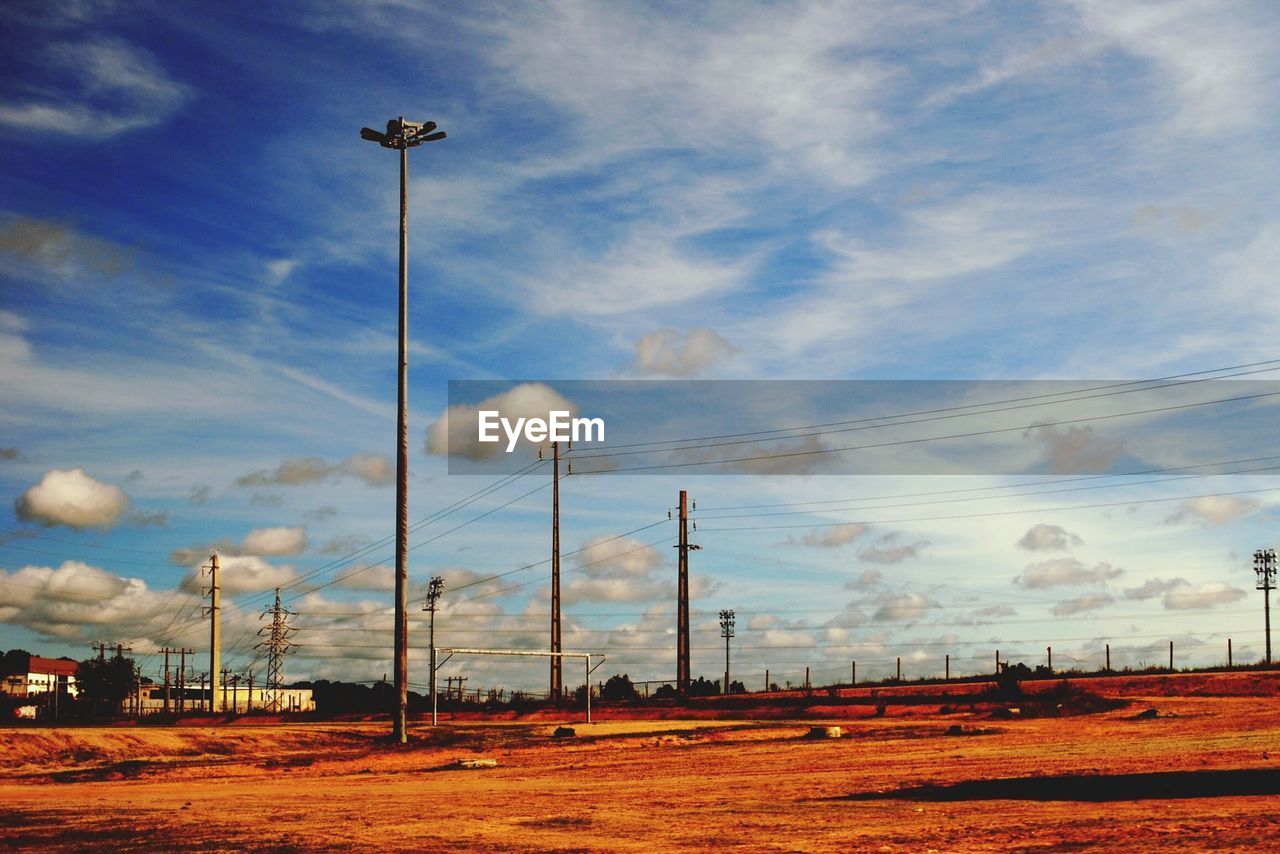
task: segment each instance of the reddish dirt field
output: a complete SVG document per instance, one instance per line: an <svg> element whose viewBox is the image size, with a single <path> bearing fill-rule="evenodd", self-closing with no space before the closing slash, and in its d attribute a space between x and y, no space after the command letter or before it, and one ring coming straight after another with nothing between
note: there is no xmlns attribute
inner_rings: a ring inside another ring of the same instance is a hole
<svg viewBox="0 0 1280 854"><path fill-rule="evenodd" d="M691 720L668 708L637 721L635 710L603 709L591 726L563 716L577 736L555 739L551 720L443 720L438 728L415 722L409 746L383 744L386 723L282 723L270 725L0 729L0 847L135 850L682 850L714 847L756 851L1182 849L1273 850L1280 827L1280 696L1276 675L1251 673L1092 680L1090 691L1128 701L1122 708L1074 715L1090 703L1054 696L1016 704L1025 716L992 718L996 705L960 703L940 714L941 689L881 689L875 701L861 690L846 697L779 698L736 710L723 703L701 704ZM840 739L806 739L812 723L841 726ZM494 767L460 768L466 759L495 760ZM874 702L887 702L884 716L876 716ZM952 697L972 689L949 685Z"/></svg>

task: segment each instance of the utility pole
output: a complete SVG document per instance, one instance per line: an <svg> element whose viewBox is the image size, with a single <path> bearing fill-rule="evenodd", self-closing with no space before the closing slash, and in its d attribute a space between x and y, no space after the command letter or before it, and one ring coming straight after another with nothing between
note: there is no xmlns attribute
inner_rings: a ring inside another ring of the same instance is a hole
<svg viewBox="0 0 1280 854"><path fill-rule="evenodd" d="M246 713L251 712L252 710L252 696L254 681L253 669L249 669L247 675L248 689L246 705Z"/></svg>
<svg viewBox="0 0 1280 854"><path fill-rule="evenodd" d="M239 713L238 694L238 685L242 677L239 673L234 673L231 678L232 685L231 704L231 711L234 713Z"/></svg>
<svg viewBox="0 0 1280 854"><path fill-rule="evenodd" d="M950 655L946 653L945 659L944 681L950 681Z"/></svg>
<svg viewBox="0 0 1280 854"><path fill-rule="evenodd" d="M1107 672L1111 672L1110 646L1108 642L1105 646L1105 669Z"/></svg>
<svg viewBox="0 0 1280 854"><path fill-rule="evenodd" d="M208 677L207 673L202 672L199 679L200 685L200 694L201 698L200 703L202 707L204 704L204 695L206 684ZM210 698L208 707L211 712L213 705L212 698Z"/></svg>
<svg viewBox="0 0 1280 854"><path fill-rule="evenodd" d="M1048 645L1047 650L1047 668L1050 675L1053 671L1052 654L1052 647Z"/></svg>
<svg viewBox="0 0 1280 854"><path fill-rule="evenodd" d="M210 657L209 676L211 680L208 711L212 713L215 709L216 682L220 671L220 643L221 637L220 612L219 557L216 552L211 555L209 565L202 567L202 571L207 569L210 581L207 592L210 597L210 605L206 612L210 618Z"/></svg>
<svg viewBox="0 0 1280 854"><path fill-rule="evenodd" d="M171 650L167 646L163 648L164 660L164 684L163 711L166 716L170 711L170 664L169 657Z"/></svg>
<svg viewBox="0 0 1280 854"><path fill-rule="evenodd" d="M274 605L264 610L262 617L271 616L271 624L260 627L258 634L265 639L257 644L254 648L268 652L268 670L266 708L273 713L279 713L283 680L283 658L296 647L287 639L297 630L288 625L288 618L296 614L282 607L280 596L280 589L276 587Z"/></svg>
<svg viewBox="0 0 1280 854"><path fill-rule="evenodd" d="M430 614L429 623L429 637L430 641L429 662L430 677L429 682L430 699L433 715L432 722L433 726L437 723L436 714L436 696L437 686L436 671L437 663L436 646L434 642L434 622L437 604L443 588L443 578L435 575L429 582L427 599L422 608Z"/></svg>
<svg viewBox="0 0 1280 854"><path fill-rule="evenodd" d="M896 681L901 682L902 678L901 661L901 657L897 657L896 660L897 664L896 665Z"/></svg>
<svg viewBox="0 0 1280 854"><path fill-rule="evenodd" d="M856 660L851 660L851 687L856 687Z"/></svg>
<svg viewBox="0 0 1280 854"><path fill-rule="evenodd" d="M680 697L687 697L691 677L690 652L688 553L692 550L699 550L700 546L688 543L688 518L689 504L686 490L679 491L678 541L678 578L677 591L678 603L677 626L677 690Z"/></svg>
<svg viewBox="0 0 1280 854"><path fill-rule="evenodd" d="M1169 643L1169 670L1172 672L1174 669L1174 642L1171 640Z"/></svg>
<svg viewBox="0 0 1280 854"><path fill-rule="evenodd" d="M725 640L725 664L724 687L722 693L726 695L730 693L730 639L734 637L735 613L732 609L719 611L721 633Z"/></svg>
<svg viewBox="0 0 1280 854"><path fill-rule="evenodd" d="M1227 642L1227 665L1229 669L1233 667L1232 644L1232 639L1228 637Z"/></svg>
<svg viewBox="0 0 1280 854"><path fill-rule="evenodd" d="M1269 666L1272 662L1271 643L1271 633L1269 611L1269 598L1270 590L1275 588L1276 581L1277 554L1275 549L1267 549L1254 552L1254 567L1257 574L1257 589L1264 591L1264 606L1265 664Z"/></svg>
<svg viewBox="0 0 1280 854"><path fill-rule="evenodd" d="M408 303L407 294L407 232L408 214L407 153L409 148L445 138L445 132L436 130L435 122L407 122L402 116L387 122L385 133L363 127L360 132L361 139L377 142L382 147L399 151L400 171L399 294L397 495L396 538L395 624L394 631L395 707L392 712L393 724L393 740L402 744L407 742L408 668L407 569L408 535L408 497L407 342Z"/></svg>
<svg viewBox="0 0 1280 854"><path fill-rule="evenodd" d="M559 442L552 442L553 464L552 558L551 617L551 650L553 654L550 658L550 695L552 704L559 704L562 697L562 657L556 653L561 653L561 606L560 573L559 516Z"/></svg>
<svg viewBox="0 0 1280 854"><path fill-rule="evenodd" d="M178 713L181 714L185 711L186 687L187 672L185 663L186 655L194 651L183 647L178 650L180 657L180 662L178 676Z"/></svg>

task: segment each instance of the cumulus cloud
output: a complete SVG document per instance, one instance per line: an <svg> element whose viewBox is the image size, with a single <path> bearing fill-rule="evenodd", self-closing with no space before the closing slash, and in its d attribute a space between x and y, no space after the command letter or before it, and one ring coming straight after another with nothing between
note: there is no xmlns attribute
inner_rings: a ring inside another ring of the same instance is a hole
<svg viewBox="0 0 1280 854"><path fill-rule="evenodd" d="M834 525L807 533L799 542L807 546L822 548L835 548L852 542L862 536L869 530L868 526L857 523ZM788 543L795 544L795 539L789 539Z"/></svg>
<svg viewBox="0 0 1280 854"><path fill-rule="evenodd" d="M1167 524L1193 523L1203 526L1219 526L1248 515L1259 507L1259 502L1252 498L1236 496L1202 496L1182 502L1174 513L1165 520Z"/></svg>
<svg viewBox="0 0 1280 854"><path fill-rule="evenodd" d="M1061 585L1102 584L1123 574L1124 570L1105 562L1089 567L1074 558L1057 558L1028 565L1021 574L1014 578L1014 584L1030 589L1042 589Z"/></svg>
<svg viewBox="0 0 1280 854"><path fill-rule="evenodd" d="M1184 582L1164 593L1162 603L1167 610L1190 610L1205 609L1238 601L1246 597L1245 591L1228 585L1222 582L1210 582L1197 586Z"/></svg>
<svg viewBox="0 0 1280 854"><path fill-rule="evenodd" d="M848 590L869 590L881 582L883 578L882 573L876 570L865 570L856 578L845 582L844 588Z"/></svg>
<svg viewBox="0 0 1280 854"><path fill-rule="evenodd" d="M1034 435L1043 445L1048 471L1053 474L1099 473L1107 471L1124 451L1124 443L1119 440L1106 439L1097 435L1092 426L1069 425L1065 431L1060 431L1056 425L1043 425L1038 427Z"/></svg>
<svg viewBox="0 0 1280 854"><path fill-rule="evenodd" d="M1053 606L1050 612L1056 616L1067 616L1099 609L1112 603L1114 599L1109 595L1102 593L1089 593L1076 598L1063 601Z"/></svg>
<svg viewBox="0 0 1280 854"><path fill-rule="evenodd" d="M1156 598L1169 591L1182 586L1187 586L1188 582L1181 578L1166 580L1151 578L1138 587L1124 589L1123 598L1129 600L1146 600Z"/></svg>
<svg viewBox="0 0 1280 854"><path fill-rule="evenodd" d="M45 636L71 641L87 641L100 634L127 640L143 637L148 631L158 631L171 621L173 612L186 606L195 597L150 591L143 580L118 576L106 570L78 561L66 561L58 567L26 566L11 572L0 570L0 622L23 626ZM151 644L132 641L136 652Z"/></svg>
<svg viewBox="0 0 1280 854"><path fill-rule="evenodd" d="M219 559L219 583L223 594L232 594L260 592L288 584L296 578L295 570L291 565L276 566L255 555L221 555ZM201 584L200 564L196 564L182 582L181 589L190 592L199 592Z"/></svg>
<svg viewBox="0 0 1280 854"><path fill-rule="evenodd" d="M301 527L273 527L253 530L244 538L243 550L249 554L276 556L300 554L306 547L305 529Z"/></svg>
<svg viewBox="0 0 1280 854"><path fill-rule="evenodd" d="M258 470L242 476L236 480L238 485L247 486L279 485L293 486L322 481L337 477L353 476L372 486L384 486L390 484L393 478L393 470L390 460L383 455L369 454L356 454L340 462L332 463L318 457L293 458L284 460L273 470Z"/></svg>
<svg viewBox="0 0 1280 854"><path fill-rule="evenodd" d="M1034 551L1057 551L1066 550L1084 543L1080 536L1058 525L1038 524L1028 530L1017 542L1017 546L1023 549Z"/></svg>
<svg viewBox="0 0 1280 854"><path fill-rule="evenodd" d="M878 622L905 622L918 620L930 609L938 607L937 603L918 593L909 593L901 595L884 597L873 615L873 619Z"/></svg>
<svg viewBox="0 0 1280 854"><path fill-rule="evenodd" d="M514 424L517 418L540 418L547 421L552 410L567 412L572 416L578 415L578 406L563 397L554 389L542 383L522 383L474 404L468 403L450 406L427 429L427 453L442 456L452 455L474 460L492 459L506 453L507 442L504 435L499 442L479 442L480 410L495 410ZM528 447L522 437L520 447Z"/></svg>
<svg viewBox="0 0 1280 854"><path fill-rule="evenodd" d="M395 590L395 571L393 567L385 564L359 564L351 568L342 570L334 586L338 588L380 592L389 592Z"/></svg>
<svg viewBox="0 0 1280 854"><path fill-rule="evenodd" d="M664 561L654 548L630 537L612 538L601 536L588 541L577 556L577 563L582 573L569 581L565 590L568 600L579 602L618 602L643 601L658 597L671 588L671 580L661 573Z"/></svg>
<svg viewBox="0 0 1280 854"><path fill-rule="evenodd" d="M929 541L921 540L913 543L897 544L900 540L900 535L895 532L883 536L873 545L859 551L858 558L863 561L880 564L894 564L918 557L920 550L929 545Z"/></svg>
<svg viewBox="0 0 1280 854"><path fill-rule="evenodd" d="M39 483L31 487L15 500L15 511L19 519L49 526L60 525L80 530L91 528L111 529L130 505L129 499L119 487L98 481L86 474L82 467L70 470L54 470L46 473Z"/></svg>
<svg viewBox="0 0 1280 854"><path fill-rule="evenodd" d="M677 329L665 328L646 334L636 342L634 372L641 375L675 377L690 377L698 375L708 368L738 352L737 348L712 330L705 328L697 328L687 331L683 337Z"/></svg>

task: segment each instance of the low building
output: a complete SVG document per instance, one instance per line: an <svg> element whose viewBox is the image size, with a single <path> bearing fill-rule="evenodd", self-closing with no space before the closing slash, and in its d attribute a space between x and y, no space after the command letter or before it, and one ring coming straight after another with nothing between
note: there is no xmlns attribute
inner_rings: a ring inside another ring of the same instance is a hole
<svg viewBox="0 0 1280 854"><path fill-rule="evenodd" d="M12 698L27 699L32 702L18 704L15 711L19 717L33 719L43 710L44 716L57 718L59 704L67 699L73 699L79 694L76 682L77 662L66 658L54 659L26 654L15 669L11 657L7 661L10 672L0 677L0 691Z"/></svg>
<svg viewBox="0 0 1280 854"><path fill-rule="evenodd" d="M305 712L315 711L316 707L311 688L281 688L274 698L266 686L255 684L251 690L245 682L238 684L229 683L218 688L214 698L214 713L245 713L250 711ZM169 697L168 708L170 712L208 710L209 690L189 685L180 693L178 687L171 685L168 690ZM142 714L162 713L166 707L165 698L166 690L163 685L148 684L140 688L140 705Z"/></svg>

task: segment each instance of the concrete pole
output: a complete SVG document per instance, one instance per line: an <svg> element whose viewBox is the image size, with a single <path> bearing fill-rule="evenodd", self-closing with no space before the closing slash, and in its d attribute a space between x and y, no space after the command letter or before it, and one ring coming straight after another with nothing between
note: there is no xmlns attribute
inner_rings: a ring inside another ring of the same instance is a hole
<svg viewBox="0 0 1280 854"><path fill-rule="evenodd" d="M851 687L856 687L856 660L851 660Z"/></svg>
<svg viewBox="0 0 1280 854"><path fill-rule="evenodd" d="M559 510L559 442L552 442L553 470L553 484L551 582L551 653L561 653L561 600L560 575ZM563 661L560 655L554 654L550 658L550 696L553 704L559 704L563 695Z"/></svg>
<svg viewBox="0 0 1280 854"><path fill-rule="evenodd" d="M1169 643L1169 668L1171 672L1174 670L1174 642L1171 640Z"/></svg>
<svg viewBox="0 0 1280 854"><path fill-rule="evenodd" d="M169 659L170 649L166 646L163 650L165 659L164 664L164 695L163 712L167 715L170 711L170 663Z"/></svg>
<svg viewBox="0 0 1280 854"><path fill-rule="evenodd" d="M1105 646L1105 670L1110 673L1111 669L1110 647L1108 642Z"/></svg>
<svg viewBox="0 0 1280 854"><path fill-rule="evenodd" d="M1047 650L1047 668L1050 674L1053 672L1052 653L1052 647L1048 645Z"/></svg>
<svg viewBox="0 0 1280 854"><path fill-rule="evenodd" d="M408 501L408 438L407 393L408 364L407 355L407 147L404 143L403 117L400 117L401 136L400 161L399 305L398 350L398 409L397 486L394 651L395 706L392 712L394 742L407 743L408 668L407 605Z"/></svg>
<svg viewBox="0 0 1280 854"><path fill-rule="evenodd" d="M948 653L945 657L945 664L944 679L948 681L950 680L950 657Z"/></svg>
<svg viewBox="0 0 1280 854"><path fill-rule="evenodd" d="M1232 639L1228 637L1227 642L1227 665L1230 669L1233 665L1232 644Z"/></svg>
<svg viewBox="0 0 1280 854"><path fill-rule="evenodd" d="M687 525L688 502L687 491L679 490L678 545L678 568L677 591L678 604L677 625L677 692L681 698L687 697L690 680L689 610L688 589L688 536Z"/></svg>
<svg viewBox="0 0 1280 854"><path fill-rule="evenodd" d="M210 680L209 713L215 712L215 698L220 670L220 646L221 642L220 609L219 556L215 552L210 559L210 577L211 581L210 594L211 599L210 614L211 625L210 632L210 663L209 676Z"/></svg>

